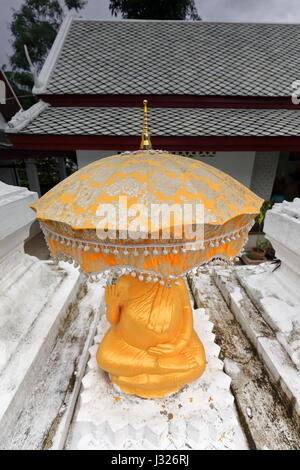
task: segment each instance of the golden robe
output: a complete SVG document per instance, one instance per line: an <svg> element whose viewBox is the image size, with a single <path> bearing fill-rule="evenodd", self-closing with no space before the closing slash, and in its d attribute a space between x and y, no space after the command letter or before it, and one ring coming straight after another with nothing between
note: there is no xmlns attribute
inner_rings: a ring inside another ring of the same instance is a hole
<svg viewBox="0 0 300 470"><path fill-rule="evenodd" d="M204 370L206 362L204 348L193 328L193 314L187 289L184 281L180 278L178 286L167 287L158 283L141 281L128 275L119 278L116 284L106 288L107 319L112 325L100 345L97 354L97 360L100 367L109 372L112 382L119 386L124 392L147 398L162 397L179 390L187 383L199 377Z"/></svg>

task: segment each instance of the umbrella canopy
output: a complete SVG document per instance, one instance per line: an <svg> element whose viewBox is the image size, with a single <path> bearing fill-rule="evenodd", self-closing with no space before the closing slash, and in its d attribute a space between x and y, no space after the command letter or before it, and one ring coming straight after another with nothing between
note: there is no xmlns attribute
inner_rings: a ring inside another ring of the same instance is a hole
<svg viewBox="0 0 300 470"><path fill-rule="evenodd" d="M31 206L35 210L42 227L52 255L65 260L74 260L86 273L98 273L112 267L127 267L140 276L147 273L147 277L157 280L168 279L185 274L187 270L215 259L231 260L242 248L263 200L233 178L219 170L202 162L163 151L142 150L135 152L127 152L98 160L78 171L57 185ZM162 238L162 231L156 232L151 226L153 215L150 207L163 204L183 206L187 204L194 206L201 203L204 209L203 238L200 243L196 236L187 238L185 234L186 225L196 227L195 215L187 222L175 216L170 221L168 239ZM99 225L103 219L103 213L99 214L99 210L105 203L119 210L121 201L126 201L128 209L138 203L149 209L138 218L140 223L135 231L134 216L121 224L120 218L108 220L100 238ZM107 234L114 233L114 238L103 239L103 233L108 230ZM182 225L182 235L176 238L180 222ZM141 238L131 238L134 232Z"/></svg>

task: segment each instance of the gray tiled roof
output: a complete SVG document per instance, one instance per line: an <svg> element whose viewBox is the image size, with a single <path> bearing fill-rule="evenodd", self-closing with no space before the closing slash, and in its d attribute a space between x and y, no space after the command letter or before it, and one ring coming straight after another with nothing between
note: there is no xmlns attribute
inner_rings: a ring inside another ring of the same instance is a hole
<svg viewBox="0 0 300 470"><path fill-rule="evenodd" d="M300 78L300 25L292 24L258 24L152 21L108 21L73 19L45 93L94 94L181 94L206 95L288 96L291 92L291 83Z"/></svg>
<svg viewBox="0 0 300 470"><path fill-rule="evenodd" d="M180 108L157 108L150 110L150 131L153 136L300 136L300 110L273 109L254 109ZM141 133L142 110L138 108L116 108L110 107L104 108L90 107L49 107L19 132L29 134L67 134L125 136L137 136Z"/></svg>

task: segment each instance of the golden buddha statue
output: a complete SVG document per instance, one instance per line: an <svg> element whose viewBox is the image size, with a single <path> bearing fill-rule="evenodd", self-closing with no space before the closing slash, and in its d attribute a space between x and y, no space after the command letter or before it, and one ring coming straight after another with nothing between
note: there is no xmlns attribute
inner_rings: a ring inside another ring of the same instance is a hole
<svg viewBox="0 0 300 470"><path fill-rule="evenodd" d="M120 387L125 393L132 394L147 398L157 398L176 392L189 382L199 377L205 369L206 360L203 346L193 328L193 314L187 289L184 281L180 279L178 284L171 287L157 283L141 281L128 275L120 277L116 284L107 287L105 295L107 308L107 319L112 325L100 345L97 354L98 365L110 374L112 382Z"/></svg>

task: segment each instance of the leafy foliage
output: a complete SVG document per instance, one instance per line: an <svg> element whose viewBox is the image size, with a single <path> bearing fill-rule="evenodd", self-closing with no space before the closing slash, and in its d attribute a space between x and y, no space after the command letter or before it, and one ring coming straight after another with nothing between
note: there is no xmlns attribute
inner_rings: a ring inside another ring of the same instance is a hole
<svg viewBox="0 0 300 470"><path fill-rule="evenodd" d="M58 169L58 165L56 157L45 157L34 160L36 161L40 185L42 194L48 191L55 185L60 181ZM75 171L78 169L77 164L73 159L69 158L65 158L65 163L67 176L71 175ZM58 157L59 158L63 157Z"/></svg>
<svg viewBox="0 0 300 470"><path fill-rule="evenodd" d="M264 222L266 213L272 206L273 205L271 201L264 201L260 210L260 212L256 219L257 224L258 223L261 230L263 229L263 226Z"/></svg>
<svg viewBox="0 0 300 470"><path fill-rule="evenodd" d="M42 194L46 193L48 191L55 185L60 181L57 162L57 157L42 157L44 158L34 159L37 166L38 175ZM16 163L16 170L18 174L19 184L28 188L29 186L26 170L25 164L25 160L18 160ZM66 172L67 176L78 170L76 158L67 157L63 160L65 160Z"/></svg>
<svg viewBox="0 0 300 470"><path fill-rule="evenodd" d="M5 66L3 69L9 82L20 102L25 110L26 109L33 105L36 101L35 97L31 92L33 85L33 79L30 73L26 71L7 71Z"/></svg>
<svg viewBox="0 0 300 470"><path fill-rule="evenodd" d="M119 13L125 19L150 19L173 20L186 20L184 19L200 20L195 4L194 0L116 0L110 0L110 4L109 7L112 15L117 16Z"/></svg>
<svg viewBox="0 0 300 470"><path fill-rule="evenodd" d="M56 36L60 24L61 24L63 12L58 0L26 0L19 11L14 11L13 18L10 28L14 38L12 45L14 52L10 59L11 64L14 69L18 69L29 70L29 66L24 51L24 44L27 45L32 62L39 67L43 63L44 59Z"/></svg>
<svg viewBox="0 0 300 470"><path fill-rule="evenodd" d="M13 37L12 48L13 46L13 54L10 58L10 63L13 70L7 71L7 67L3 67L12 87L19 98L22 105L25 109L31 106L36 100L31 92L33 85L33 80L25 54L24 45L27 46L31 60L38 71L40 69L55 38L64 16L67 11L73 9L77 11L81 9L85 5L87 0L25 0L18 11L14 10L12 21L10 27ZM57 160L54 156L36 160L41 188L43 193L59 182L59 178ZM28 186L27 176L24 161L17 162L17 169L21 184ZM65 158L67 176L77 169L76 162L69 158Z"/></svg>
<svg viewBox="0 0 300 470"><path fill-rule="evenodd" d="M10 29L14 38L12 43L13 53L10 58L10 62L12 69L9 78L12 85L20 99L21 103L26 107L21 97L24 93L29 94L33 84L33 80L29 69L29 65L24 52L24 45L27 46L31 60L35 67L39 70L44 62L48 52L53 43L66 11L73 9L77 11L85 5L87 0L25 0L19 10L14 10Z"/></svg>

